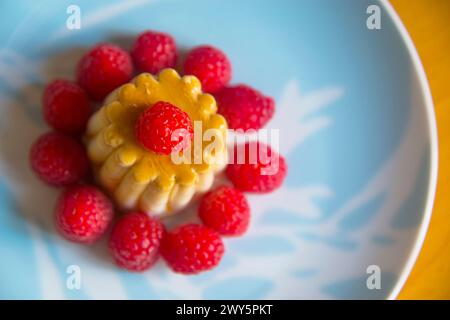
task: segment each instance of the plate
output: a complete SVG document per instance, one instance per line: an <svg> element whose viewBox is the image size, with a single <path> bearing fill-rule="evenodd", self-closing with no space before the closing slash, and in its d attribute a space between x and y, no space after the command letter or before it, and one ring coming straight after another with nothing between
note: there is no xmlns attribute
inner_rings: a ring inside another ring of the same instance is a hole
<svg viewBox="0 0 450 320"><path fill-rule="evenodd" d="M0 4L2 27L0 31L0 210L0 298L9 299L269 299L376 299L395 298L407 278L424 239L430 217L437 176L437 140L432 101L424 72L415 49L404 27L388 2L370 0L237 1L181 0L164 1L148 0L95 2L78 0L81 17L80 29L67 28L67 20L74 12L70 1L17 1ZM42 120L40 101L44 84L57 77L73 78L75 62L93 43L109 41L128 47L134 36L146 28L160 30L173 34L182 52L205 42L220 47L229 55L234 67L233 83L249 84L274 97L278 108L268 128L279 129L279 146L289 164L289 174L282 188L269 195L249 196L253 215L250 231L242 238L225 240L227 252L220 266L214 271L196 276L173 275L160 261L151 271L139 274L118 270L108 258L104 242L85 247L66 242L54 232L52 209L59 191L42 185L29 170L28 149L39 134L48 130ZM378 16L381 29L368 28ZM70 285L75 274L79 276L80 287Z"/></svg>

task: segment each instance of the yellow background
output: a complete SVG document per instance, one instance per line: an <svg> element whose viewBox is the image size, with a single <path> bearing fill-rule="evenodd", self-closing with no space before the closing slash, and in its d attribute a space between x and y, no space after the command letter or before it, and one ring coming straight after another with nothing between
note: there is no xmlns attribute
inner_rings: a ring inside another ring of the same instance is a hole
<svg viewBox="0 0 450 320"><path fill-rule="evenodd" d="M419 53L429 81L434 101L438 127L439 149L439 173L436 199L428 233L419 257L398 299L450 299L450 194L449 190L450 160L450 27L450 0L392 0L391 2L408 30Z"/></svg>

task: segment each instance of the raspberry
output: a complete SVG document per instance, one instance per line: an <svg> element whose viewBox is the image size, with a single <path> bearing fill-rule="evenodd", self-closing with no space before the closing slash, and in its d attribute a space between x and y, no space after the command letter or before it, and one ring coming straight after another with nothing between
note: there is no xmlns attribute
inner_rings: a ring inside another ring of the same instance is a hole
<svg viewBox="0 0 450 320"><path fill-rule="evenodd" d="M84 90L79 86L71 81L63 80L55 80L46 87L43 97L43 109L44 117L47 123L56 130L69 134L78 134L84 131L87 121L92 112L88 97Z"/></svg>
<svg viewBox="0 0 450 320"><path fill-rule="evenodd" d="M202 199L199 208L199 216L205 225L215 230L222 235L231 236L235 236L242 235L248 228L250 220L250 209L247 201L243 193L237 189L227 186L221 186L214 190L207 193Z"/></svg>
<svg viewBox="0 0 450 320"><path fill-rule="evenodd" d="M234 156L231 163L226 167L226 174L235 187L245 192L266 193L273 191L281 186L287 174L287 165L285 159L270 148L270 147L258 142L251 142L241 146L235 146L234 151Z"/></svg>
<svg viewBox="0 0 450 320"><path fill-rule="evenodd" d="M159 252L160 242L165 231L162 223L157 220L151 218L144 213L138 212L133 212L127 214L120 219L115 225L110 236L109 243L110 252L111 252L117 265L123 268L133 271L142 271L151 267L157 260L159 256Z"/></svg>
<svg viewBox="0 0 450 320"><path fill-rule="evenodd" d="M137 69L142 72L149 72L155 74L165 68L175 67L177 58L177 51L175 41L169 34L153 31L147 31L140 34L134 43L131 52L132 59Z"/></svg>
<svg viewBox="0 0 450 320"><path fill-rule="evenodd" d="M62 193L57 202L55 211L57 228L64 237L71 241L88 244L92 243L101 237L108 227L113 217L113 206L109 199L99 190L92 186L84 185L77 185L69 188Z"/></svg>
<svg viewBox="0 0 450 320"><path fill-rule="evenodd" d="M32 146L30 152L30 162L33 170L41 180L51 185L58 186L66 186L78 182L86 176L89 168L87 156L84 148L79 142L70 136L66 136L60 133L50 132L43 135L36 140Z"/></svg>
<svg viewBox="0 0 450 320"><path fill-rule="evenodd" d="M240 129L244 130L253 129L257 130L265 126L272 117L275 110L275 103L273 99L265 96L260 92L246 85L236 85L238 86L226 87L215 94L218 107L218 112L226 118L229 128L234 129Z"/></svg>
<svg viewBox="0 0 450 320"><path fill-rule="evenodd" d="M203 91L213 93L219 90L230 81L232 72L230 62L226 55L220 50L211 46L200 46L191 50L188 54L184 63L184 73L196 76L201 82Z"/></svg>
<svg viewBox="0 0 450 320"><path fill-rule="evenodd" d="M193 136L193 127L189 115L175 106L167 102L160 101L142 112L137 121L135 127L135 135L138 141L147 149L157 153L169 155L173 152L178 152L189 147Z"/></svg>
<svg viewBox="0 0 450 320"><path fill-rule="evenodd" d="M182 226L167 234L163 239L161 245L161 254L172 270L179 273L188 274L194 274L209 270L218 265L224 253L224 245L218 234L210 228L196 224L188 224Z"/></svg>
<svg viewBox="0 0 450 320"><path fill-rule="evenodd" d="M88 93L94 100L100 101L109 93L119 86L127 82L131 79L133 70L131 59L128 53L115 45L109 44L99 44L83 56L78 65L77 70L77 78L78 82Z"/></svg>

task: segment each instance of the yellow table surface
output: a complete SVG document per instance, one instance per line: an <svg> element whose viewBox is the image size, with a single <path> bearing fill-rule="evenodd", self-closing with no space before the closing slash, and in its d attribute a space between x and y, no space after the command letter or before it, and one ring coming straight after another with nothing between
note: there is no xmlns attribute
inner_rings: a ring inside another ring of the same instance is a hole
<svg viewBox="0 0 450 320"><path fill-rule="evenodd" d="M398 299L450 299L450 194L449 190L450 176L450 0L392 0L391 2L408 30L419 53L427 75L433 96L438 127L439 149L439 172L436 199L429 229L419 257L407 281L400 294Z"/></svg>

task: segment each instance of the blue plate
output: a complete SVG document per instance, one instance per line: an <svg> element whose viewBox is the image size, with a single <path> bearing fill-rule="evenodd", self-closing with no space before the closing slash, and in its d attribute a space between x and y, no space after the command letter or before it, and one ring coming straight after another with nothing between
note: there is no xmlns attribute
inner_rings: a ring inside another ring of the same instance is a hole
<svg viewBox="0 0 450 320"><path fill-rule="evenodd" d="M81 29L67 29L66 21L73 11L67 10L72 1L17 1L1 2L0 56L0 298L114 299L223 298L345 298L394 298L402 287L421 247L430 217L437 175L437 137L431 97L423 70L414 47L401 22L387 2L370 0L214 1L205 0L177 1L77 1L81 14ZM196 276L184 276L171 273L161 262L144 274L134 274L119 270L110 262L103 242L89 248L66 242L53 231L52 209L58 191L45 186L34 177L28 166L28 149L35 138L47 129L42 119L40 103L43 85L56 77L73 78L74 65L82 53L96 42L112 41L127 46L136 34L146 29L155 29L171 33L183 50L205 42L220 47L229 55L234 67L233 83L247 83L276 98L277 112L269 127L280 130L280 149L288 160L289 174L283 187L274 194L250 197L253 213L251 229L243 238L226 240L227 252L221 265L214 271ZM376 17L379 8L380 29L368 29Z"/></svg>

